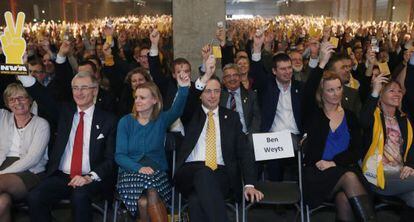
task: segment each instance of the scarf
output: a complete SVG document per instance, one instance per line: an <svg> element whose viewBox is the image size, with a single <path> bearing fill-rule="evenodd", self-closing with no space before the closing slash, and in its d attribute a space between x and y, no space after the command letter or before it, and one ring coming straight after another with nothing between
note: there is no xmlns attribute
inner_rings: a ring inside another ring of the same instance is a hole
<svg viewBox="0 0 414 222"><path fill-rule="evenodd" d="M384 130L382 125L381 116L381 112L378 106L374 112L374 121L372 142L366 155L363 161L362 168L363 173L367 180L383 190L385 187L384 166L383 168L382 158L384 150ZM410 150L413 138L413 133L412 126L407 118L407 140L406 147L403 159L405 163L406 162L409 150ZM373 160L375 164L369 164L369 159L374 158ZM374 184L371 178L376 178L376 183ZM366 175L369 171L372 175Z"/></svg>

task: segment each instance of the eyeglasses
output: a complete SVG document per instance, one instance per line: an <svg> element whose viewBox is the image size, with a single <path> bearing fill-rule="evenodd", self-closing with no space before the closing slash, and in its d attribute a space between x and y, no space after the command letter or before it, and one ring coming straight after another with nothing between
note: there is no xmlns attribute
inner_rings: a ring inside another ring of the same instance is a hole
<svg viewBox="0 0 414 222"><path fill-rule="evenodd" d="M8 98L8 102L10 103L14 103L18 101L19 102L24 102L26 101L28 97L24 96L20 96L16 97L12 97Z"/></svg>
<svg viewBox="0 0 414 222"><path fill-rule="evenodd" d="M229 75L224 75L223 78L226 79L237 78L241 75L237 74L227 74Z"/></svg>
<svg viewBox="0 0 414 222"><path fill-rule="evenodd" d="M82 91L82 92L87 90L90 89L96 88L96 86L93 86L84 85L80 86L72 86L72 91Z"/></svg>
<svg viewBox="0 0 414 222"><path fill-rule="evenodd" d="M219 94L221 91L221 89L206 89L205 88L204 93L209 94Z"/></svg>
<svg viewBox="0 0 414 222"><path fill-rule="evenodd" d="M47 72L40 70L42 71L33 70L29 70L29 73L33 75L43 74Z"/></svg>

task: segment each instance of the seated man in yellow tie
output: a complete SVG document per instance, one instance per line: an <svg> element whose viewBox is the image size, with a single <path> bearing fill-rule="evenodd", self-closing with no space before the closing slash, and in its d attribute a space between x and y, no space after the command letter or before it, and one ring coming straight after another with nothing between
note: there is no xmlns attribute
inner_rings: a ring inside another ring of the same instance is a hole
<svg viewBox="0 0 414 222"><path fill-rule="evenodd" d="M182 145L178 148L177 159L177 171L175 175L175 181L177 188L189 202L189 211L190 221L207 222L223 222L228 221L225 205L225 199L232 196L236 201L241 199L242 184L241 173L243 174L244 182L244 194L247 200L252 201L258 201L263 198L263 194L254 188L256 173L254 162L253 150L247 146L246 138L243 132L238 113L225 108L218 106L220 99L221 87L219 79L213 76L207 83L200 97L202 105L194 108L191 119L185 126L185 136Z"/></svg>

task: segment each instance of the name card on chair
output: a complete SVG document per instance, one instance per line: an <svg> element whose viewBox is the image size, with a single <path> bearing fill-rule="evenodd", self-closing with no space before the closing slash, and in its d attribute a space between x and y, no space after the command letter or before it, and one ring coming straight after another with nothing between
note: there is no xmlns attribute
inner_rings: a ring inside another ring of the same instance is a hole
<svg viewBox="0 0 414 222"><path fill-rule="evenodd" d="M285 158L294 157L294 151L291 134L287 131L283 131L279 132L265 133L260 133L252 134L253 140L254 149L255 157L256 161L270 160L275 159L281 159Z"/></svg>

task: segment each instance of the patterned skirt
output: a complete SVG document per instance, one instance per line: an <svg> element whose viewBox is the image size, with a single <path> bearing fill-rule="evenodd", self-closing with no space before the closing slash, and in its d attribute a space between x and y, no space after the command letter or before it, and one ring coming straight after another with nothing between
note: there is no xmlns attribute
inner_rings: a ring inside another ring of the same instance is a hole
<svg viewBox="0 0 414 222"><path fill-rule="evenodd" d="M158 193L161 199L166 203L170 200L171 196L171 186L168 179L168 175L163 171L155 170L152 175L148 175L135 172L128 171L120 172L119 178L117 186L117 191L119 195L120 199L124 204L129 212L134 216L136 216L137 210L137 201L146 190L151 188L155 189Z"/></svg>

